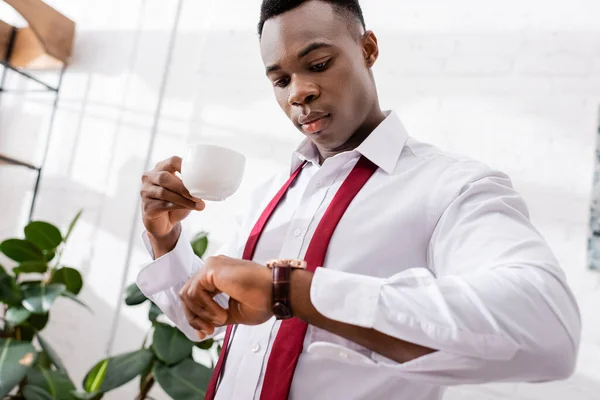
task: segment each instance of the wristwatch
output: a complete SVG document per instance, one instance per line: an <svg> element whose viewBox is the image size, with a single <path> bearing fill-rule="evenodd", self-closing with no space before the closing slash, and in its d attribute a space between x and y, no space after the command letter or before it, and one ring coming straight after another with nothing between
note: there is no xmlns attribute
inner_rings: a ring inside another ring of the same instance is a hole
<svg viewBox="0 0 600 400"><path fill-rule="evenodd" d="M272 310L277 320L282 320L292 318L293 316L290 299L290 278L292 269L306 269L307 264L304 260L281 259L269 261L266 265L268 268L272 269L273 273L272 302Z"/></svg>

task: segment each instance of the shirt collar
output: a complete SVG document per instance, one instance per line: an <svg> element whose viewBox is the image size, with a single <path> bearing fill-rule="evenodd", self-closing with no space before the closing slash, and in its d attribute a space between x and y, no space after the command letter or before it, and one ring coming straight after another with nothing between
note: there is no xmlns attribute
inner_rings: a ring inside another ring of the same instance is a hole
<svg viewBox="0 0 600 400"><path fill-rule="evenodd" d="M393 172L408 137L408 133L397 115L394 111L385 111L386 118L380 124L354 151L364 156L384 171L389 174ZM304 161L319 165L319 155L317 150L312 142L307 137L293 153L291 169L292 174Z"/></svg>

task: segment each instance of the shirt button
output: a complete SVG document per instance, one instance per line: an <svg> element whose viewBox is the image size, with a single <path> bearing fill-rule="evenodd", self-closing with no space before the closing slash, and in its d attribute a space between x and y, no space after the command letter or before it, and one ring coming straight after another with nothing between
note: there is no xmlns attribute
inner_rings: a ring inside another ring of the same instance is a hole
<svg viewBox="0 0 600 400"><path fill-rule="evenodd" d="M252 347L252 349L251 347L252 352L257 353L260 349L261 348L259 344L257 343L255 343Z"/></svg>
<svg viewBox="0 0 600 400"><path fill-rule="evenodd" d="M317 180L316 187L319 188L323 187L323 182L319 180L318 182Z"/></svg>
<svg viewBox="0 0 600 400"><path fill-rule="evenodd" d="M300 229L296 229L293 234L294 234L295 237L299 237L301 235L302 231Z"/></svg>

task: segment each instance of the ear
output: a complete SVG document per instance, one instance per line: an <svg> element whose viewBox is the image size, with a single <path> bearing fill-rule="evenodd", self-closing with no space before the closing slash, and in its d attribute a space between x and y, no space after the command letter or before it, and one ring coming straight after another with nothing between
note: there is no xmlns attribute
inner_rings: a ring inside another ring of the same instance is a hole
<svg viewBox="0 0 600 400"><path fill-rule="evenodd" d="M363 46L363 55L368 68L372 68L378 58L379 52L378 44L377 39L375 35L372 31L366 31L362 38Z"/></svg>

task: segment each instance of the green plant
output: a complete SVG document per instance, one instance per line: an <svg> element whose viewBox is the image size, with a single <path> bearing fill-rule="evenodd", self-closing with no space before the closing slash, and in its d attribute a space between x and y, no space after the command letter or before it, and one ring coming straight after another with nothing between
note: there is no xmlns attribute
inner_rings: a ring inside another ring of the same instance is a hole
<svg viewBox="0 0 600 400"><path fill-rule="evenodd" d="M57 227L47 222L33 221L24 228L25 239L9 239L0 243L0 252L17 264L10 273L0 264L0 303L2 310L0 337L0 398L36 400L55 399L67 400L80 398L75 394L75 388L61 359L41 334L49 320L52 306L57 297L66 297L86 307L77 297L83 286L82 276L76 269L64 266L61 261L65 247L81 214L81 210L73 220L64 236Z"/></svg>
<svg viewBox="0 0 600 400"><path fill-rule="evenodd" d="M159 308L144 296L135 283L127 287L125 302L128 306L137 306L145 303L150 305L148 316L152 326L139 350L101 360L89 371L84 380L84 389L89 398L100 398L103 394L119 387L139 376L140 378L138 400L147 399L151 389L157 382L174 400L198 399L203 398L211 376L214 361L211 356L211 365L207 366L197 363L192 356L193 347L209 352L215 345L220 352L220 345L212 340L208 340L201 343L194 343L176 328L159 320L162 314ZM201 258L208 245L207 233L200 233L190 242L194 251ZM151 336L151 344L147 343Z"/></svg>

